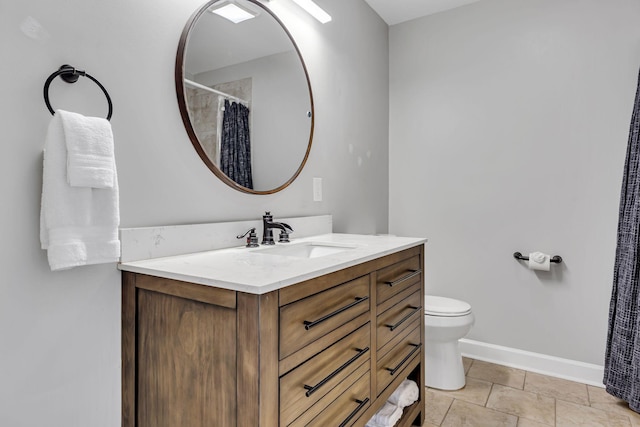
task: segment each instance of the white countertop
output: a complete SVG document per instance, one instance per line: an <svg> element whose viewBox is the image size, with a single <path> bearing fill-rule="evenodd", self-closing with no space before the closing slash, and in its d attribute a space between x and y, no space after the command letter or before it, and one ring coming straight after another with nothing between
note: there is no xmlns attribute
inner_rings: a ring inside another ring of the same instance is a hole
<svg viewBox="0 0 640 427"><path fill-rule="evenodd" d="M351 246L353 248L334 254L313 258L305 258L259 253L265 250L267 246L256 248L237 247L122 263L117 266L121 270L144 274L255 294L267 293L299 282L317 277L425 243L427 239L421 238L343 234L334 233L296 239L291 239L291 243L275 244L281 246L309 242Z"/></svg>

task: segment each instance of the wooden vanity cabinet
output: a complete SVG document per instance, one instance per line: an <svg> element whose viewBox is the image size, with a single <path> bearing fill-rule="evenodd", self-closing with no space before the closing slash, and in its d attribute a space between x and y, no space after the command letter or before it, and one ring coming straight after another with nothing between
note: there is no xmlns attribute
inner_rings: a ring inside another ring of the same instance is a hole
<svg viewBox="0 0 640 427"><path fill-rule="evenodd" d="M418 382L421 399L406 409L398 427L424 424L424 317L423 244L262 295L251 294L123 271L122 314L122 427L189 427L364 426L402 381L408 377Z"/></svg>

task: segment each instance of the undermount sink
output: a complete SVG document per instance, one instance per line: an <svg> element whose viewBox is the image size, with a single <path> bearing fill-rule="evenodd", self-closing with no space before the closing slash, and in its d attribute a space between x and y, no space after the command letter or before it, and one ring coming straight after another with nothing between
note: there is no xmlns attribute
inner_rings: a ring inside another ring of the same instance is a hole
<svg viewBox="0 0 640 427"><path fill-rule="evenodd" d="M302 258L314 258L332 255L353 249L354 249L358 246L341 245L319 242L304 242L306 243L276 245L271 247L252 251L255 253L270 255L286 256Z"/></svg>

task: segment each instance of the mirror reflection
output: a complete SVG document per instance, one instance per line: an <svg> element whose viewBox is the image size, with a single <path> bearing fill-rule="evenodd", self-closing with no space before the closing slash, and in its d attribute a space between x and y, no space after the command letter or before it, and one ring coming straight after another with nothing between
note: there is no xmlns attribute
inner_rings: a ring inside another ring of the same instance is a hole
<svg viewBox="0 0 640 427"><path fill-rule="evenodd" d="M207 3L192 16L186 27L180 42L176 64L176 84L182 117L191 140L198 153L211 170L229 185L241 191L260 194L277 192L292 182L304 166L310 147L313 128L313 103L306 69L295 43L284 26L266 7L254 0L215 0ZM218 14L230 6L237 6L246 18L236 23Z"/></svg>

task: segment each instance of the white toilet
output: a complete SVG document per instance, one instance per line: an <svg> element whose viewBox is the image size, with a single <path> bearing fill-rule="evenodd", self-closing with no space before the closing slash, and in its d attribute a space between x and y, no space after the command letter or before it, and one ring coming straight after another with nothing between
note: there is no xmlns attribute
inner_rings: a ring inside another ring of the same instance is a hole
<svg viewBox="0 0 640 427"><path fill-rule="evenodd" d="M467 334L475 322L475 318L468 303L454 299L436 296L425 295L425 383L427 387L445 390L456 390L465 386L465 376L458 341Z"/></svg>

